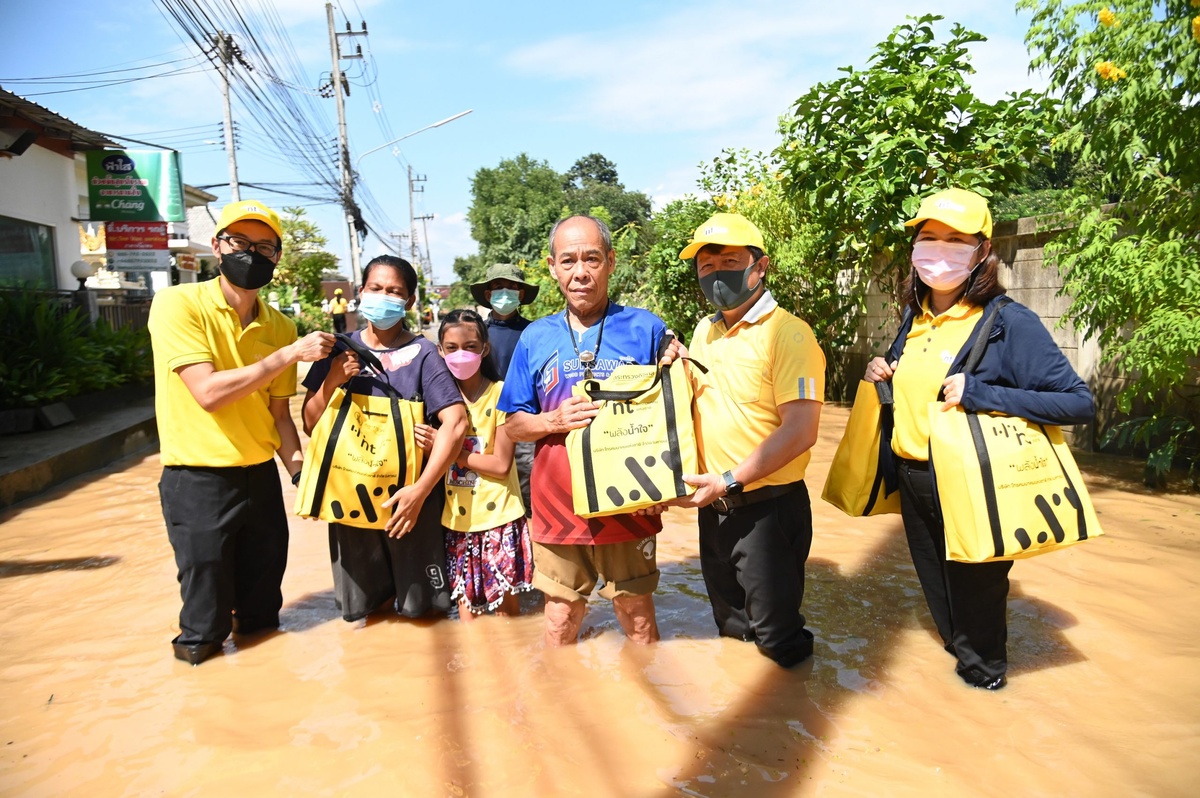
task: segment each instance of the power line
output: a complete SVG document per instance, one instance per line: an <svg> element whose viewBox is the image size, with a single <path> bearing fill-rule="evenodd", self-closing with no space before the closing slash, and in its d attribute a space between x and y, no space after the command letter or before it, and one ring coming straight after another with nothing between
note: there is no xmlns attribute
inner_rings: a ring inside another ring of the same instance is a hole
<svg viewBox="0 0 1200 798"><path fill-rule="evenodd" d="M41 92L23 93L23 97L37 97L91 90L155 79L174 75L193 74L208 71L205 67L192 66L194 67L186 67L157 74L96 83L92 85L82 86L75 88Z"/></svg>
<svg viewBox="0 0 1200 798"><path fill-rule="evenodd" d="M129 68L97 71L53 76L40 76L25 78L0 78L0 82L7 83L91 83L103 81L81 81L72 79L91 77L101 75L112 75L126 72L141 71L187 62L193 62L200 58L200 55L194 55L184 58Z"/></svg>

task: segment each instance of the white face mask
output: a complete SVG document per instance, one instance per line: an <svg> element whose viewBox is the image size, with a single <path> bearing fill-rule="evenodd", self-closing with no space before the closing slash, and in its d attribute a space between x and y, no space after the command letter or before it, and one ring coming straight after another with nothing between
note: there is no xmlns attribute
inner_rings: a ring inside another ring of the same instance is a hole
<svg viewBox="0 0 1200 798"><path fill-rule="evenodd" d="M912 264L923 282L932 289L943 291L953 289L966 281L972 270L972 261L975 252L982 244L973 246L965 243L925 240L914 243L912 255Z"/></svg>

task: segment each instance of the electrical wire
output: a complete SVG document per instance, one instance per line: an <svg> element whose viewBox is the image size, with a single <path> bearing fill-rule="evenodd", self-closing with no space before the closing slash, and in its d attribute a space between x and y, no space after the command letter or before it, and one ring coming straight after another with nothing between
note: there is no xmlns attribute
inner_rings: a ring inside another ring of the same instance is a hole
<svg viewBox="0 0 1200 798"><path fill-rule="evenodd" d="M0 82L8 84L19 83L61 83L65 84L80 83L94 83L105 82L101 80L91 81L73 79L91 77L102 75L112 75L126 72L141 71L187 62L194 62L200 59L203 55L194 55L179 59L123 69L105 70L73 74L50 76L41 76L25 78L0 78Z"/></svg>
<svg viewBox="0 0 1200 798"><path fill-rule="evenodd" d="M193 74L206 72L208 67L200 66L190 66L157 74L96 83L92 85L82 86L75 88L41 92L25 93L21 96L28 97L37 97L91 90L161 78L176 75Z"/></svg>

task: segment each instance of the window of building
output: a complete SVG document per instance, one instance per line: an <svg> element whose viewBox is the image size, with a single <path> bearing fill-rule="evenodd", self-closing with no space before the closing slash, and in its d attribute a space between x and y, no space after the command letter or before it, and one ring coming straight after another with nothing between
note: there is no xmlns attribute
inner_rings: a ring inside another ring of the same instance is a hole
<svg viewBox="0 0 1200 798"><path fill-rule="evenodd" d="M44 289L56 289L54 244L53 228L0 215L0 286L27 286Z"/></svg>

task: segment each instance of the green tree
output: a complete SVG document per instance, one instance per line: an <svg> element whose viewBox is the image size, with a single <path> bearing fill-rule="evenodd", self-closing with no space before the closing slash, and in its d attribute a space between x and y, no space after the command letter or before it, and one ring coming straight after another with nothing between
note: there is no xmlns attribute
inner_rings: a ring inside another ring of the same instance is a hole
<svg viewBox="0 0 1200 798"><path fill-rule="evenodd" d="M632 225L643 227L648 223L652 210L651 199L642 192L628 191L619 180L616 165L600 154L593 153L579 159L566 174L563 186L566 207L572 213L587 213L601 216L614 232ZM601 215L593 212L600 208L604 209Z"/></svg>
<svg viewBox="0 0 1200 798"><path fill-rule="evenodd" d="M337 270L338 262L337 257L323 249L328 243L315 223L305 217L306 209L298 207L285 207L281 217L283 249L273 281L263 291L282 291L290 294L283 299L290 300L293 291L296 298L303 303L320 303L322 297L321 280L324 273Z"/></svg>
<svg viewBox="0 0 1200 798"><path fill-rule="evenodd" d="M644 193L627 191L619 181L615 164L597 152L578 159L565 176L525 154L501 161L498 167L479 169L472 181L473 202L468 213L473 238L480 244L477 255L455 261L456 282L451 291L450 306L473 305L468 285L483 279L489 266L500 261L524 266L527 280L540 286L539 298L523 312L532 319L564 308L561 293L547 266L548 235L556 221L576 213L587 213L604 220L614 232L613 240L619 263L609 293L619 301L625 301L642 287L642 282L632 270L632 257L645 247L652 203Z"/></svg>
<svg viewBox="0 0 1200 798"><path fill-rule="evenodd" d="M485 263L533 261L542 251L547 233L559 217L564 205L563 188L564 177L543 161L537 161L522 153L515 158L503 160L496 168L479 168L472 180L472 202L468 215L472 236L479 244L479 252Z"/></svg>
<svg viewBox="0 0 1200 798"><path fill-rule="evenodd" d="M699 225L719 209L712 201L689 196L669 203L654 214L651 223L654 240L644 253L635 259L635 263L648 292L642 306L658 314L683 342L688 343L698 321L709 308L700 288L691 262L681 260L678 255Z"/></svg>
<svg viewBox="0 0 1200 798"><path fill-rule="evenodd" d="M617 169L615 164L600 153L592 153L577 160L565 176L563 189L581 188L588 184L596 183L610 185L619 185Z"/></svg>
<svg viewBox="0 0 1200 798"><path fill-rule="evenodd" d="M1200 481L1200 400L1197 396L1195 360L1200 353L1200 152L1194 144L1200 125L1200 11L1195 0L1126 0L1112 7L1104 2L1063 2L1059 0L1020 0L1018 7L1034 12L1026 41L1034 55L1032 67L1048 69L1051 89L1062 97L1066 127L1055 146L1092 168L1097 178L1073 188L1066 217L1077 225L1062 231L1045 249L1065 276L1063 293L1073 299L1067 317L1081 329L1097 337L1106 357L1128 381L1118 397L1118 407L1128 414L1138 399L1150 402L1153 410L1116 426L1108 437L1148 446L1147 482L1160 482L1177 456L1189 462L1193 485ZM1120 203L1110 209L1104 202L1114 199Z"/></svg>
<svg viewBox="0 0 1200 798"><path fill-rule="evenodd" d="M801 220L815 232L814 251L817 258L852 271L848 287L857 302L864 294L868 277L874 277L884 289L893 288L905 269L909 235L902 223L916 211L922 196L952 185L972 189L986 196L1019 188L1030 165L1048 158L1054 103L1030 90L990 104L977 98L967 79L973 72L967 47L986 38L955 23L946 42L938 42L933 25L942 18L927 14L899 26L877 47L865 70L844 66L845 77L815 86L798 99L779 124L783 140L773 155L781 165L783 189L795 204ZM828 266L813 264L823 274L831 273Z"/></svg>

